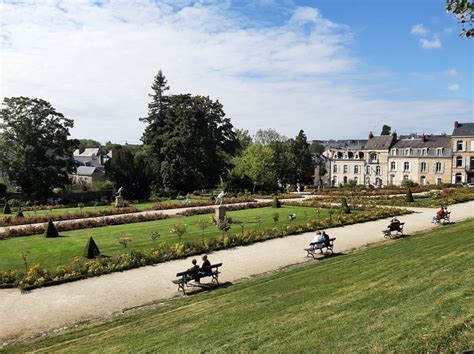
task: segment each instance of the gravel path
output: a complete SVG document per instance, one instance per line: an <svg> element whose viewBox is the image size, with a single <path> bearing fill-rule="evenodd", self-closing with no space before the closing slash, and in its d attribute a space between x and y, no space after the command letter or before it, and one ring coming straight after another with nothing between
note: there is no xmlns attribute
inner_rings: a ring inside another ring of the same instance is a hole
<svg viewBox="0 0 474 354"><path fill-rule="evenodd" d="M79 321L103 319L132 308L138 307L154 302L179 296L175 285L171 283L176 273L190 267L190 258L135 269L120 273L115 273L74 282L35 290L24 294L17 289L0 289L0 347L12 341L39 335L52 330L65 328ZM291 265L313 260L306 258L304 249L313 237L313 232L266 241L248 246L214 252L209 257L212 263L223 262L222 272L220 282L233 282L259 274ZM326 230L331 237L336 237L335 252L345 252L372 243L384 240L381 231L388 223L387 218L375 221ZM440 226L429 223L436 209L412 208L416 213L399 218L405 223L405 233L412 233ZM458 221L474 217L474 201L450 206L452 221Z"/></svg>

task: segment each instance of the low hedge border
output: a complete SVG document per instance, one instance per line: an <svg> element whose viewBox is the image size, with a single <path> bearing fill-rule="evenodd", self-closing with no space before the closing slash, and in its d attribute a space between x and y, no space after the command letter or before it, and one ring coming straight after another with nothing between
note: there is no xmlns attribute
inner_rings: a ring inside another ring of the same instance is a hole
<svg viewBox="0 0 474 354"><path fill-rule="evenodd" d="M76 213L53 214L49 215L32 216L20 217L10 216L6 216L0 217L0 227L16 226L23 225L48 222L49 218L55 221L61 221L78 219L99 217L106 216L118 215L135 213L140 212L140 210L132 207L125 207L127 208L108 209L104 209L97 211L88 211Z"/></svg>
<svg viewBox="0 0 474 354"><path fill-rule="evenodd" d="M96 219L92 218L67 222L59 224L55 224L56 228L59 232L101 227L151 221L161 220L171 217L161 213L155 213L153 214L131 214L123 215L112 218L106 218ZM0 240L15 237L19 237L36 235L44 233L47 224L42 225L33 225L21 227L20 228L8 229L4 232L0 232Z"/></svg>
<svg viewBox="0 0 474 354"><path fill-rule="evenodd" d="M226 205L227 211L235 211L249 209L259 208L264 207L268 207L272 205L272 202L248 202L250 203L231 205ZM207 208L191 209L175 214L181 216L190 216L206 214L215 213L215 207L209 207Z"/></svg>
<svg viewBox="0 0 474 354"><path fill-rule="evenodd" d="M293 224L258 230L224 235L211 239L205 239L199 242L182 242L171 245L162 243L156 248L149 251L134 251L114 257L87 260L77 257L65 266L58 267L54 270L42 269L39 264L32 265L26 275L15 271L0 271L0 287L15 285L25 290L48 286L81 279L144 266L204 253L265 241L271 239L329 228L343 226L411 213L409 210L389 208L375 208L348 215L337 215L321 220L312 220L302 224Z"/></svg>

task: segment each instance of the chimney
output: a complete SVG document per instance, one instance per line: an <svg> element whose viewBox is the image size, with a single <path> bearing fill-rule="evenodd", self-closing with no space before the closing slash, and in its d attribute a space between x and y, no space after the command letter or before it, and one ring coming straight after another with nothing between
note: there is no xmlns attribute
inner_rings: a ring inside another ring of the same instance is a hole
<svg viewBox="0 0 474 354"><path fill-rule="evenodd" d="M395 131L391 134L393 139L391 140L396 141L398 137L396 131Z"/></svg>
<svg viewBox="0 0 474 354"><path fill-rule="evenodd" d="M368 139L372 139L374 136L372 132L373 131L370 131L368 137Z"/></svg>
<svg viewBox="0 0 474 354"><path fill-rule="evenodd" d="M459 128L459 124L458 121L455 121L454 124L454 128L456 128L454 129Z"/></svg>
<svg viewBox="0 0 474 354"><path fill-rule="evenodd" d="M428 139L426 135L424 133L422 136L422 139L421 139L423 143L428 141Z"/></svg>

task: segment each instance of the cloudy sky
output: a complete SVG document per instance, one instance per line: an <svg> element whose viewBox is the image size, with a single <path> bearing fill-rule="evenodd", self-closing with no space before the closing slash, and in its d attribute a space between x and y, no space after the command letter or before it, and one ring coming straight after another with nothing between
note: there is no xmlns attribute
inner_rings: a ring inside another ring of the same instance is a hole
<svg viewBox="0 0 474 354"><path fill-rule="evenodd" d="M47 99L60 112L75 120L73 137L138 143L145 126L137 119L146 115L151 82L160 68L168 78L172 93L189 93L209 96L222 102L235 127L254 131L271 127L290 137L303 128L310 139L365 137L370 129L378 134L383 124L389 124L399 132L450 132L454 120L474 122L473 75L473 41L459 37L459 27L454 18L443 10L444 1L334 0L317 1L273 0L194 1L190 0L94 1L71 0L63 1L0 1L0 97L25 96Z"/></svg>

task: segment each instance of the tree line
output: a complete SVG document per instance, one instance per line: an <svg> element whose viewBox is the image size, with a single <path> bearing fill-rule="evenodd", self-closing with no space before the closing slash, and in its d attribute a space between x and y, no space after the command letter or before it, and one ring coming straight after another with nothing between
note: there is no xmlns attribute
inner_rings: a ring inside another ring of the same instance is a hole
<svg viewBox="0 0 474 354"><path fill-rule="evenodd" d="M252 138L248 131L235 128L225 113L222 104L205 96L186 94L169 94L169 86L166 78L160 69L152 83L147 116L139 119L145 124L141 145L125 146L107 143L107 147L113 150L113 157L105 165L106 175L117 188L123 185L126 197L137 199L149 198L150 194L172 196L199 190L219 187L224 189L275 190L291 186L298 187L312 182L314 170L313 156L321 152L322 146L309 144L302 129L295 138L287 138L273 129L259 130ZM4 98L3 107L0 111L0 169L7 174L11 183L20 188L22 192L36 199L47 198L53 189L69 184L69 175L75 171L73 152L76 148L97 147L101 144L91 139L78 140L69 138L74 122L55 110L49 102L41 99L22 97Z"/></svg>

